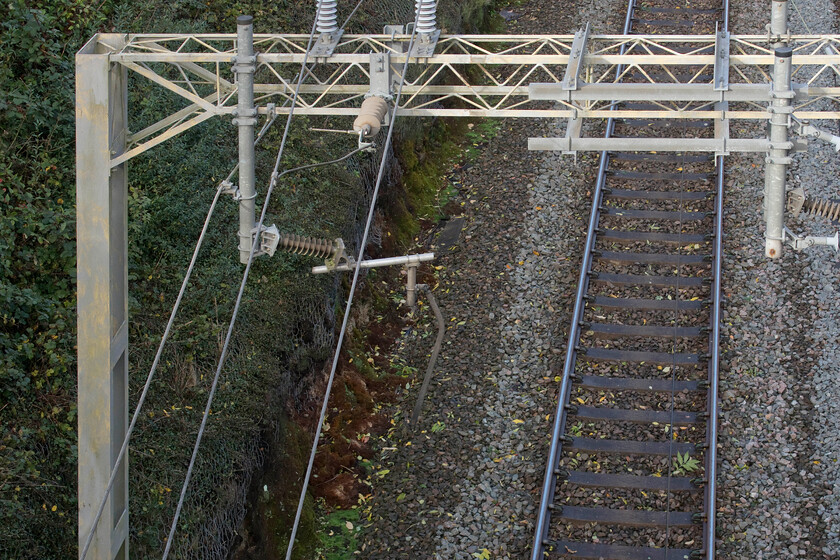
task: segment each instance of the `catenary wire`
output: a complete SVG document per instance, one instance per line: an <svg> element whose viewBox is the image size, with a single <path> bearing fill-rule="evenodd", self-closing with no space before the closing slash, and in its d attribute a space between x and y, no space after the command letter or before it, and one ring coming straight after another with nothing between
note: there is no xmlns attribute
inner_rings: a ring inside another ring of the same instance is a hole
<svg viewBox="0 0 840 560"><path fill-rule="evenodd" d="M353 300L361 269L365 248L373 220L378 194L384 175L389 148L391 144L395 127L395 121L411 56L407 56L404 63L390 120L391 124L388 131L367 218L362 240L360 246L343 319L329 376L318 422L314 434L314 438L299 500L294 523L290 537L285 560L291 560L296 534L299 526L309 482L313 468L319 439L326 413L330 394L336 372L341 349L346 332ZM420 10L417 11L407 53L411 52L416 36Z"/></svg>
<svg viewBox="0 0 840 560"><path fill-rule="evenodd" d="M249 273L256 247L259 243L259 236L257 236L252 248L237 298L231 322L214 379L199 432L185 482L176 512L176 519L183 504L184 490L189 480L206 423L221 371L223 367L240 304ZM341 163L365 149L364 147L358 147L337 159L300 166L286 170L277 175L278 179L284 175L309 169ZM174 523L170 530L170 541L174 535L172 530Z"/></svg>
<svg viewBox="0 0 840 560"><path fill-rule="evenodd" d="M339 29L343 31L346 27L350 20L359 8L364 1L365 0L359 0L354 8Z"/></svg>
<svg viewBox="0 0 840 560"><path fill-rule="evenodd" d="M93 541L93 537L115 482L119 465L127 451L130 439L138 420L153 379L160 362L165 345L168 340L182 300L185 293L218 200L224 189L224 184L230 180L239 168L238 163L230 172L224 181L220 183L210 206L177 297L148 374L139 399L110 474L109 480L102 498L99 503L98 509L80 555L80 560L85 560L87 554ZM276 119L276 113L266 121L255 140L255 144L260 141Z"/></svg>
<svg viewBox="0 0 840 560"><path fill-rule="evenodd" d="M182 486L175 514L171 525L162 560L166 560L170 552L182 508L185 501L186 493L192 474L222 369L224 365L233 332L256 248L260 241L260 235L257 234L250 250L248 259L237 296L230 323L208 397L184 482ZM306 72L306 68L316 29L317 17L313 20L306 51L301 67L274 167L256 231L261 233L273 189L281 175L278 171L287 140L299 93ZM311 168L320 164L310 164L299 169ZM295 168L282 172L286 174L299 168ZM350 156L353 152L336 161L340 161ZM327 162L322 165L330 164L334 162Z"/></svg>
<svg viewBox="0 0 840 560"><path fill-rule="evenodd" d="M793 0L791 0L791 2L808 34L812 34L809 26L802 14L797 3Z"/></svg>

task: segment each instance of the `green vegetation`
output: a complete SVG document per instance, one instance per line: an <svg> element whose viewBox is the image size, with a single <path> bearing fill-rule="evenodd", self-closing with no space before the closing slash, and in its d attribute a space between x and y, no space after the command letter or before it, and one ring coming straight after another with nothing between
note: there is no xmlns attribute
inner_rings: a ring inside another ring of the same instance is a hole
<svg viewBox="0 0 840 560"><path fill-rule="evenodd" d="M232 32L237 14L253 13L257 31L309 32L313 8L310 0L181 2L113 0L91 3L80 0L9 0L0 29L0 342L0 558L74 558L76 551L75 177L74 172L74 54L96 31L145 32ZM310 437L282 413L306 401L313 374L330 355L334 326L331 316L341 312L341 281L306 274L310 260L293 256L277 256L255 263L229 360L222 377L175 546L176 554L190 548L206 552L231 534L208 530L210 519L224 519L253 473L262 483L265 465L299 465ZM162 548L218 355L242 269L235 256L236 205L230 199L222 199L130 450L131 548L133 557L155 557ZM216 118L130 162L129 244L131 399L133 410L215 187L236 160L230 121ZM398 130L397 155L403 163L405 193L394 187L382 193L398 248L410 244L420 218L437 219L448 199L439 193L445 171L458 153L459 138L491 134L490 126L438 121L407 125ZM363 179L377 162L360 157L352 164L288 177L279 186L268 215L283 231L354 240L360 214L348 210L364 195ZM332 123L295 118L282 168L329 159L348 151L354 139L310 134L307 128ZM177 100L139 78L130 78L131 129L137 130L181 107ZM470 0L441 7L440 21L451 31L489 29L499 21L487 18L489 0ZM274 525L259 528L280 546L288 523L288 500L273 484L250 484L250 495L267 485L262 501ZM283 126L278 123L266 138L258 155L259 187L265 186ZM305 513L297 557L304 558L316 548L317 524L311 502ZM382 8L369 3L361 7L349 31L380 30ZM408 20L412 3L392 1L395 19Z"/></svg>
<svg viewBox="0 0 840 560"><path fill-rule="evenodd" d="M697 459L690 457L689 452L681 455L678 451L676 456L673 460L673 474L676 476L696 471L701 466Z"/></svg>
<svg viewBox="0 0 840 560"><path fill-rule="evenodd" d="M347 509L343 510L336 510L321 517L319 536L322 553L320 557L326 560L348 560L354 557L354 551L358 550L359 544L359 537L362 529L358 509Z"/></svg>
<svg viewBox="0 0 840 560"><path fill-rule="evenodd" d="M108 16L113 4L107 1L97 7L81 0L54 0L38 2L10 0L3 5L7 11L0 25L0 196L0 427L0 555L8 557L68 558L75 555L76 493L75 323L74 165L73 54L82 43Z"/></svg>

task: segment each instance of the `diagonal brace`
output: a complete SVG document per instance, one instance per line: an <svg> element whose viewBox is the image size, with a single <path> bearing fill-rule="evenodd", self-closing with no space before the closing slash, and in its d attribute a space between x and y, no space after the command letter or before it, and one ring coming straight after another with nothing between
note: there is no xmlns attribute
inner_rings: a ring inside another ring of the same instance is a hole
<svg viewBox="0 0 840 560"><path fill-rule="evenodd" d="M133 62L123 62L122 64L126 67L145 77L151 81L191 101L202 108L206 111L215 114L222 114L223 112L215 105L164 78L153 71Z"/></svg>
<svg viewBox="0 0 840 560"><path fill-rule="evenodd" d="M585 27L577 32L574 37L568 62L562 85L562 90L574 90L578 89L578 81L581 70L583 66L583 60L586 50L590 27L588 23Z"/></svg>

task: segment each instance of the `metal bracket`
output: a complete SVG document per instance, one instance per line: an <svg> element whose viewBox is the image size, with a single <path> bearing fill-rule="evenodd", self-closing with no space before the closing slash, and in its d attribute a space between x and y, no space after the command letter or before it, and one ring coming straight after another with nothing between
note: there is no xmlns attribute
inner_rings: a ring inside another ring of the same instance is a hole
<svg viewBox="0 0 840 560"><path fill-rule="evenodd" d="M833 247L836 252L840 252L840 232L836 232L834 236L830 237L816 236L800 236L794 233L785 226L783 234L783 240L795 250L799 251L811 248L817 246L824 246Z"/></svg>
<svg viewBox="0 0 840 560"><path fill-rule="evenodd" d="M255 252L254 257L264 255L273 256L278 246L280 239L280 235L276 225L268 226L263 225L260 234L260 242L259 246ZM253 238L257 233L257 228L252 229L252 244L253 242Z"/></svg>
<svg viewBox="0 0 840 560"><path fill-rule="evenodd" d="M562 85L562 90L578 90L578 81L580 73L583 67L583 60L586 53L587 44L590 27L588 22L585 27L577 32L574 37L572 44L568 62Z"/></svg>
<svg viewBox="0 0 840 560"><path fill-rule="evenodd" d="M789 165L793 162L792 158L788 156L778 157L770 156L765 157L765 163L784 165Z"/></svg>
<svg viewBox="0 0 840 560"><path fill-rule="evenodd" d="M787 205L787 209L791 216L795 218L799 215L806 201L806 197L803 188L799 187L788 192Z"/></svg>
<svg viewBox="0 0 840 560"><path fill-rule="evenodd" d="M234 200L239 200L239 190L238 186L234 184L227 180L224 180L220 186L221 190L221 194L228 194L233 196Z"/></svg>
<svg viewBox="0 0 840 560"><path fill-rule="evenodd" d="M788 99L792 100L796 98L796 92L794 89L793 84L791 84L791 89L783 90L779 90L775 89L775 85L771 80L770 85L770 92L769 97L772 99ZM777 109L781 109L778 106Z"/></svg>
<svg viewBox="0 0 840 560"><path fill-rule="evenodd" d="M717 91L725 91L729 89L730 51L730 33L725 30L717 33L715 37L715 52L714 75L714 89Z"/></svg>
<svg viewBox="0 0 840 560"><path fill-rule="evenodd" d="M353 257L346 254L346 249L342 238L337 238L335 241L335 251L332 256L325 259L325 267L327 271L333 271L340 266L346 266L351 267L355 265L355 261Z"/></svg>
<svg viewBox="0 0 840 560"><path fill-rule="evenodd" d="M325 62L327 58L331 57L341 38L344 32L341 28L336 31L331 33L321 33L309 53L316 59L316 62Z"/></svg>
<svg viewBox="0 0 840 560"><path fill-rule="evenodd" d="M573 138L578 140L581 136L581 132L583 121L584 120L576 116L569 118L567 125L566 132L564 139L567 141L569 147L571 148ZM562 151L562 155L574 155L576 159L576 151L570 149Z"/></svg>
<svg viewBox="0 0 840 560"><path fill-rule="evenodd" d="M398 85L399 80L392 68L390 62L390 52L370 53L370 93L366 96L376 96L390 101L393 97L392 93Z"/></svg>
<svg viewBox="0 0 840 560"><path fill-rule="evenodd" d="M840 152L840 136L832 134L812 125L806 120L798 120L795 116L791 116L790 126L794 129L795 132L807 138L814 138L823 141L832 145L836 151Z"/></svg>
<svg viewBox="0 0 840 560"><path fill-rule="evenodd" d="M391 39L385 42L386 46L394 52L399 53L405 53L407 45L406 41L396 41L396 35L405 35L405 25L385 25L382 34L389 35Z"/></svg>
<svg viewBox="0 0 840 560"><path fill-rule="evenodd" d="M233 111L234 118L230 122L235 126L243 125L246 126L253 126L257 124L258 121L257 116L259 111L255 108L248 110L241 110L238 108Z"/></svg>
<svg viewBox="0 0 840 560"><path fill-rule="evenodd" d="M248 73L255 73L257 57L256 53L253 55L238 55L233 58L235 63L232 67L233 74Z"/></svg>
<svg viewBox="0 0 840 560"><path fill-rule="evenodd" d="M730 135L729 118L723 118L721 119L715 119L714 124L715 139L721 142L722 148L715 153L716 156L727 156L731 153L727 148L727 142L729 141ZM728 102L724 102L715 103L715 110L725 114L728 109Z"/></svg>
<svg viewBox="0 0 840 560"><path fill-rule="evenodd" d="M766 24L765 29L767 32L767 41L770 45L783 44L788 44L791 42L792 36L791 32L789 30L785 33L779 34L773 34L771 30L771 24Z"/></svg>
<svg viewBox="0 0 840 560"><path fill-rule="evenodd" d="M441 33L441 29L437 29L431 33L417 33L417 35L409 55L410 58L429 58L434 56L437 43Z"/></svg>

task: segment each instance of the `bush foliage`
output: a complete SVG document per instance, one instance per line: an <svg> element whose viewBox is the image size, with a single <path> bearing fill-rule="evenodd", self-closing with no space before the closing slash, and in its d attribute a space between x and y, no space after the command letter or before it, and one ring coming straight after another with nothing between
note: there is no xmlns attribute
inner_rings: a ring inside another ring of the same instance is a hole
<svg viewBox="0 0 840 560"><path fill-rule="evenodd" d="M112 7L109 1L97 6L83 0L8 1L8 12L0 24L0 415L0 556L54 558L75 556L76 494L75 322L74 161L73 55L87 37L106 21Z"/></svg>
<svg viewBox="0 0 840 560"><path fill-rule="evenodd" d="M314 5L310 0L199 1L63 0L6 0L7 14L0 23L0 436L0 558L69 558L77 556L76 471L74 53L97 31L144 32L233 32L236 15L253 14L257 31L309 32ZM193 534L210 517L228 513L214 511L260 461L262 433L277 427L278 409L296 400L311 369L329 356L308 337L333 330L328 316L338 288L333 280L305 276L310 262L296 257L277 257L255 265L230 359L220 387L197 473L189 507L184 514L183 533ZM155 556L162 547L227 322L241 270L235 255L236 206L222 199L186 301L130 451L132 556ZM215 119L134 160L129 165L129 241L131 402L133 408L215 188L236 160L230 121ZM282 230L309 235L352 238L359 215L351 203L363 195L359 175L359 165L288 177L271 207L271 218ZM345 152L354 141L308 134L308 120L300 118L292 128L284 168L324 160ZM135 131L181 106L141 80L132 79L129 99ZM480 25L488 0L452 3L443 18L453 29ZM364 3L349 31L378 30L383 13L372 3ZM264 186L282 130L282 122L266 138L258 166ZM411 13L411 1L392 0L397 20ZM303 339L311 350L298 348Z"/></svg>

